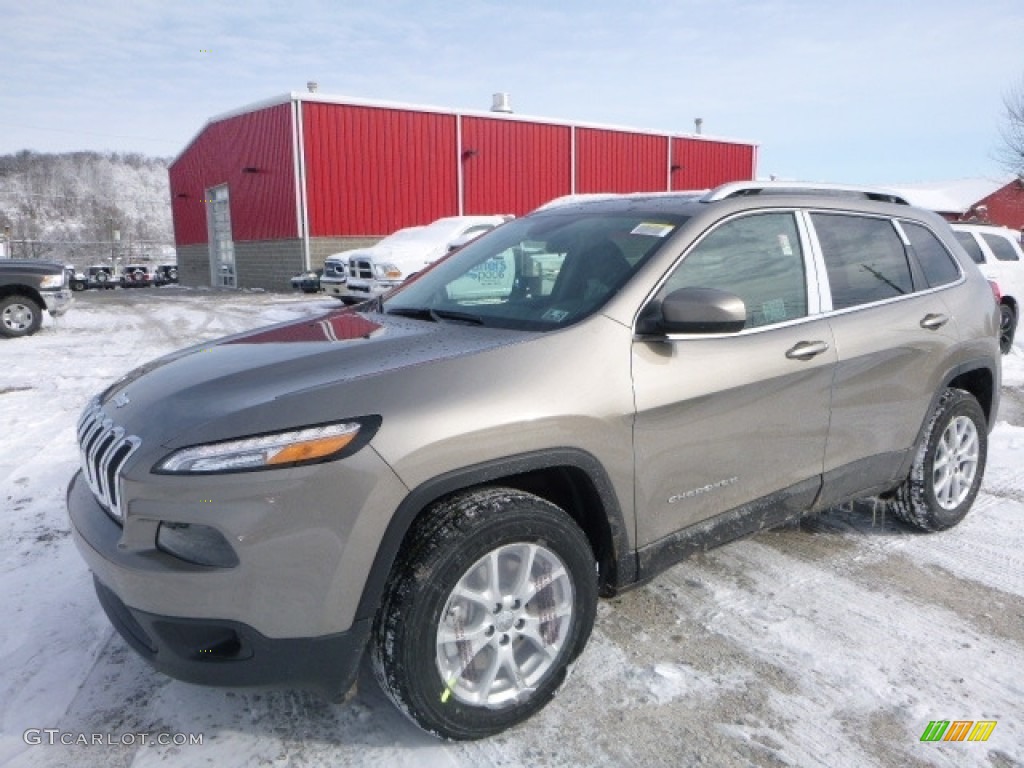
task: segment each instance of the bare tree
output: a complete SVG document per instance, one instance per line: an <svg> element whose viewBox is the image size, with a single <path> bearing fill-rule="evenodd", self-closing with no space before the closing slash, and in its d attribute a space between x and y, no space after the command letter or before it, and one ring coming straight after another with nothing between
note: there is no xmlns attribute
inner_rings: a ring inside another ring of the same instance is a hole
<svg viewBox="0 0 1024 768"><path fill-rule="evenodd" d="M1008 172L1024 177L1024 76L1003 97L1004 106L1003 123L1000 130L1002 143L997 152L998 159Z"/></svg>

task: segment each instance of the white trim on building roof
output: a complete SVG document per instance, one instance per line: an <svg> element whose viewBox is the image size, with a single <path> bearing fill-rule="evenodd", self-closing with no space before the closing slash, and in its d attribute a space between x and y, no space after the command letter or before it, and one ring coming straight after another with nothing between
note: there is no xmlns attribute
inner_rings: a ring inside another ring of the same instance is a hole
<svg viewBox="0 0 1024 768"><path fill-rule="evenodd" d="M586 122L557 118L551 118L514 113L494 112L487 110L466 110L352 97L337 96L299 91L293 91L229 110L210 117L185 145L172 161L171 166L186 152L200 135L212 124L253 112L288 103L314 102L319 103L379 108L448 115L459 117L465 116L516 122L527 122L548 125L618 131L669 138L682 138L720 143L753 146L755 154L760 143L741 139L687 132L660 131L620 125Z"/></svg>

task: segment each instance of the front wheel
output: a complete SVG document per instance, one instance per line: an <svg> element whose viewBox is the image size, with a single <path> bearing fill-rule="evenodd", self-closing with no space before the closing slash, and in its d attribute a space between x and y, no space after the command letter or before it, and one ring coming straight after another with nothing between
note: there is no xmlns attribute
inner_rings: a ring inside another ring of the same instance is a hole
<svg viewBox="0 0 1024 768"><path fill-rule="evenodd" d="M943 394L926 428L924 438L918 450L909 476L897 490L890 504L896 517L909 524L926 531L935 531L947 529L959 523L966 515L973 503L980 487L987 459L987 420L977 400L968 392L957 389L947 389Z"/></svg>
<svg viewBox="0 0 1024 768"><path fill-rule="evenodd" d="M40 328L42 320L42 309L35 301L25 296L11 295L0 300L0 335L11 338L26 336L33 334Z"/></svg>
<svg viewBox="0 0 1024 768"><path fill-rule="evenodd" d="M1000 349L1003 355L1009 354L1012 349L1017 322L1017 317L1013 307L1005 303L1000 303L1000 320L999 339Z"/></svg>
<svg viewBox="0 0 1024 768"><path fill-rule="evenodd" d="M597 596L596 564L586 536L565 512L539 497L506 488L491 488L456 496L433 507L414 526L396 565L377 619L371 653L376 677L392 701L422 729L446 739L476 739L489 736L520 723L541 709L554 695L566 675L568 666L584 648L594 621Z"/></svg>

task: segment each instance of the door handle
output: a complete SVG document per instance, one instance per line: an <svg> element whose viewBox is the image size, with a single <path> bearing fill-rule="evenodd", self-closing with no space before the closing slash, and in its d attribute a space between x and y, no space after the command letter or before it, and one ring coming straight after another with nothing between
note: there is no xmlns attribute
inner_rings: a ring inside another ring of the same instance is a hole
<svg viewBox="0 0 1024 768"><path fill-rule="evenodd" d="M808 360L827 351L829 346L825 341L804 342L798 343L786 352L786 357L790 359L804 360Z"/></svg>
<svg viewBox="0 0 1024 768"><path fill-rule="evenodd" d="M927 314L920 322L920 327L930 330L937 330L946 324L950 318L944 314Z"/></svg>

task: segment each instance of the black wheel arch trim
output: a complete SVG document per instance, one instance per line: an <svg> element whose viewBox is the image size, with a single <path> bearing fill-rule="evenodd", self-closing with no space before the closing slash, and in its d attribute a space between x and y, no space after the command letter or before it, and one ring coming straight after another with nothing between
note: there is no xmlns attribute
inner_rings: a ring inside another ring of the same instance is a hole
<svg viewBox="0 0 1024 768"><path fill-rule="evenodd" d="M364 587L355 617L356 621L372 617L376 614L386 584L407 533L419 513L438 500L459 491L490 484L541 470L567 469L582 472L589 481L603 508L594 511L603 516L601 522L607 526L611 550L602 566L601 580L604 593L609 594L637 580L637 560L614 488L602 464L591 453L573 448L556 448L501 458L447 472L423 483L411 491L399 505L391 519L379 546Z"/></svg>
<svg viewBox="0 0 1024 768"><path fill-rule="evenodd" d="M986 373L991 381L991 390L985 399L977 397L977 393L971 392L978 400L986 418L988 432L992 431L999 405L1000 395L1000 378L997 367L998 363L989 358L979 358L962 362L954 366L943 375L940 387L932 394L931 401L915 440L913 450L909 451L896 476L898 478L905 478L909 474L914 458L923 439L931 416L934 412L944 391L960 378L981 372Z"/></svg>

